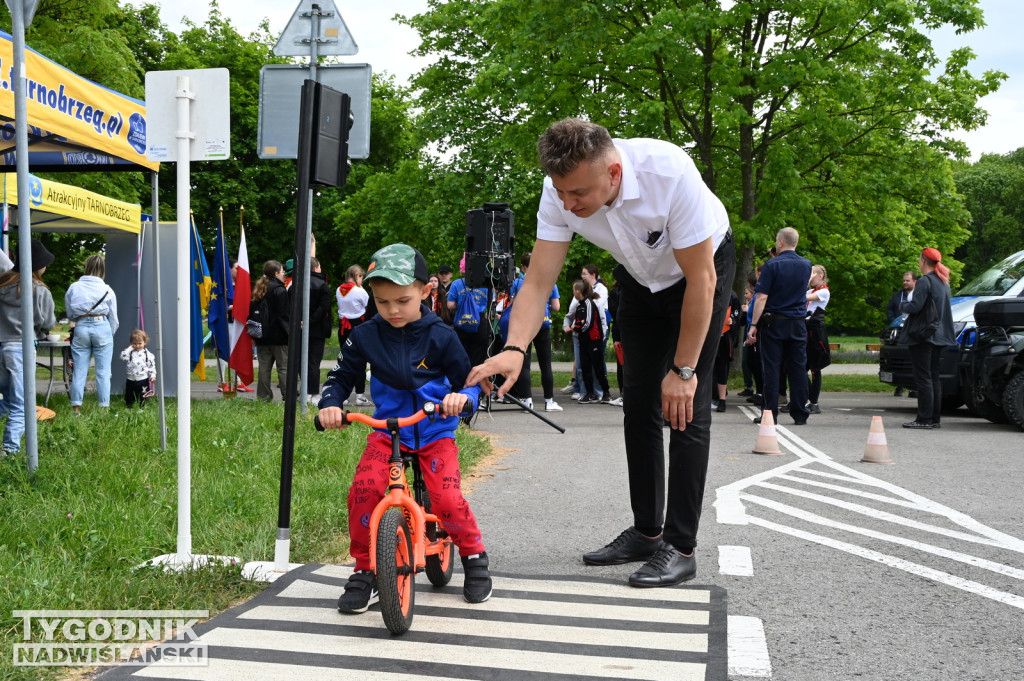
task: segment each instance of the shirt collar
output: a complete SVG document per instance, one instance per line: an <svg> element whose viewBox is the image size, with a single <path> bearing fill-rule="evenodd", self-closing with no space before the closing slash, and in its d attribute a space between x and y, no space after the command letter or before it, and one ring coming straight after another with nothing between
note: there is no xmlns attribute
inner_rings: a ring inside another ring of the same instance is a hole
<svg viewBox="0 0 1024 681"><path fill-rule="evenodd" d="M618 145L616 147L619 154L621 166L621 180L618 194L609 208L617 208L625 201L639 198L640 194L639 189L639 183L631 160L626 150Z"/></svg>

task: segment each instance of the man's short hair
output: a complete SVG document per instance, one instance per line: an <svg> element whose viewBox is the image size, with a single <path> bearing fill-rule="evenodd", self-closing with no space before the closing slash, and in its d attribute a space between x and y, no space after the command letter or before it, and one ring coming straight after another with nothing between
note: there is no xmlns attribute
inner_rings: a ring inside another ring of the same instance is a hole
<svg viewBox="0 0 1024 681"><path fill-rule="evenodd" d="M615 149L611 136L604 127L581 119L569 118L553 123L540 137L537 144L539 161L542 169L548 176L563 177L576 169L581 162L600 159Z"/></svg>
<svg viewBox="0 0 1024 681"><path fill-rule="evenodd" d="M782 244L788 248L796 248L799 238L798 232L794 228L788 227L780 229L777 235L777 239L782 242Z"/></svg>

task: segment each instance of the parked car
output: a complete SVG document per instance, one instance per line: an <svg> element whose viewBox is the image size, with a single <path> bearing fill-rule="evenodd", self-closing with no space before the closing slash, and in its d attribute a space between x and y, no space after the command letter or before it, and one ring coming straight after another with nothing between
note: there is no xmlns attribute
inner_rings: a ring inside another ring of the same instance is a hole
<svg viewBox="0 0 1024 681"><path fill-rule="evenodd" d="M963 334L959 365L960 383L969 394L967 399L984 418L997 423L1012 422L1024 431L1024 298L999 298L979 303L976 308L977 328Z"/></svg>
<svg viewBox="0 0 1024 681"><path fill-rule="evenodd" d="M958 344L947 347L942 353L940 365L940 378L943 388L943 408L952 409L966 403L969 409L978 414L983 407L978 407L974 394L961 386L959 367L960 345L965 333L975 328L974 309L979 302L1001 298L1024 298L1024 251L1020 251L1000 262L961 288L951 300L954 329ZM909 390L915 389L909 351L901 336L904 317L899 317L879 336L882 343L879 359L879 378L882 382Z"/></svg>

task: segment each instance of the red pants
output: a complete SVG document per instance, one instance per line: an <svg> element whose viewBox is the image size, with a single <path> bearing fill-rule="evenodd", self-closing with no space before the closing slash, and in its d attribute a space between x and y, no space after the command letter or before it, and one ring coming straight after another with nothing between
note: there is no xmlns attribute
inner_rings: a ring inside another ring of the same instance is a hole
<svg viewBox="0 0 1024 681"><path fill-rule="evenodd" d="M458 449L453 438L442 438L418 450L417 454L422 475L426 484L432 510L442 522L462 556L473 555L485 551L478 524L461 491L461 476L458 460ZM369 522L372 511L385 494L388 481L388 464L391 454L391 438L386 433L373 432L367 438L367 446L358 464L348 497L350 544L350 553L356 560L355 570L369 570ZM403 452L409 449L402 445Z"/></svg>

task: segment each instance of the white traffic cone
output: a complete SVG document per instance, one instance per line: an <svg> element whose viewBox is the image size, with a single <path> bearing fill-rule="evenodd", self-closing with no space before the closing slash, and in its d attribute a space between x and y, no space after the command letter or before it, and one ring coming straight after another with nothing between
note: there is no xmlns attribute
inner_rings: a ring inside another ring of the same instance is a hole
<svg viewBox="0 0 1024 681"><path fill-rule="evenodd" d="M882 420L882 416L873 416L864 454L861 462L884 464L892 464L894 463L890 457Z"/></svg>
<svg viewBox="0 0 1024 681"><path fill-rule="evenodd" d="M762 413L762 419L759 425L759 429L753 453L765 455L781 455L782 453L779 448L775 424L771 410L764 410Z"/></svg>

